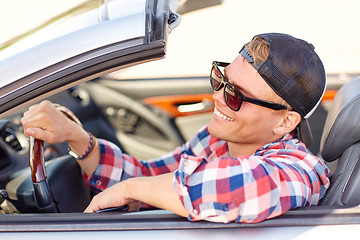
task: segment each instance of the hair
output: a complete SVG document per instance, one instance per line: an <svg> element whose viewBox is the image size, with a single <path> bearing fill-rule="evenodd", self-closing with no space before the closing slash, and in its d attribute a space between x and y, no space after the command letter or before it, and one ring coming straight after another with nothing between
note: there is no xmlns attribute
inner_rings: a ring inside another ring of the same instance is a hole
<svg viewBox="0 0 360 240"><path fill-rule="evenodd" d="M250 42L245 45L249 52L252 56L254 60L254 61L256 65L259 61L264 62L266 61L269 55L269 53L270 49L269 44L264 38L257 36L255 36ZM279 96L273 91L271 91L270 98L274 100L275 102L276 98L276 97L281 99L282 101L280 104L286 105L290 111L292 108L288 103Z"/></svg>
<svg viewBox="0 0 360 240"><path fill-rule="evenodd" d="M257 61L265 62L267 59L269 55L269 49L270 51L269 44L264 38L257 36L255 36L250 42L246 44L247 49L254 59L255 63L259 62Z"/></svg>

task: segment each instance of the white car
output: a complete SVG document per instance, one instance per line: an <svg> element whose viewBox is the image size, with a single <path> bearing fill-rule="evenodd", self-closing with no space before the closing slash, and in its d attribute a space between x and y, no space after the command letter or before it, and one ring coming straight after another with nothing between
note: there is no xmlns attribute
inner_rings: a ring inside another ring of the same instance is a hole
<svg viewBox="0 0 360 240"><path fill-rule="evenodd" d="M161 68L174 69L171 64L159 60L156 64L147 62L164 58L170 59L176 48L184 52L191 47L174 40L181 16L194 19L194 10L208 6L212 14L229 3L222 1L179 1L179 9L176 1L166 0L114 0L110 1L87 1L58 18L54 19L30 34L26 34L0 46L0 239L63 239L97 239L101 238L114 239L164 239L170 237L174 239L314 239L318 238L335 239L360 233L360 188L360 164L358 160L360 153L360 118L360 81L357 72L333 72L328 75L329 83L323 102L310 121L314 134L314 143L310 148L314 153L322 156L333 172L330 189L320 205L292 210L279 217L254 224L191 222L170 212L156 209L130 213L122 212L82 213L93 195L85 185L78 165L68 153L66 144L45 145L45 165L39 163L34 171L34 163L29 161L29 143L23 132L20 120L22 114L30 105L45 99L64 105L73 111L83 123L84 127L98 137L110 140L129 153L143 159L158 156L171 150L188 139L200 126L208 121L213 111L212 93L207 75L186 68L190 62L180 58L179 72L188 72L182 76L170 75L166 77L158 75ZM201 27L213 23L205 21L197 24ZM223 56L208 54L210 60ZM215 28L219 35L224 34L220 28ZM243 19L246 24L251 24L251 19ZM201 44L192 39L192 45Z"/></svg>

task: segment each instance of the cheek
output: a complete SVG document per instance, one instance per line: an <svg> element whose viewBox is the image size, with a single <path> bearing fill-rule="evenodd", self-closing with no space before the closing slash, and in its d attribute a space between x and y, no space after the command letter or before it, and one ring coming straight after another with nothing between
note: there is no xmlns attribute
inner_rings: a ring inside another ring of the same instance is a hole
<svg viewBox="0 0 360 240"><path fill-rule="evenodd" d="M235 114L237 122L242 125L249 125L253 127L255 126L260 129L266 128L273 127L276 121L275 120L274 114L268 109L248 103L243 103L239 111Z"/></svg>

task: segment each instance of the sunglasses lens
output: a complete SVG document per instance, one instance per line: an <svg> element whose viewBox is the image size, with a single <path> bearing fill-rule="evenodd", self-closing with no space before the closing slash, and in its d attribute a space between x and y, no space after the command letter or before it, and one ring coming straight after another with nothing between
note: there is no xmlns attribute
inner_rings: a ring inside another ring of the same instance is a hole
<svg viewBox="0 0 360 240"><path fill-rule="evenodd" d="M210 81L213 89L215 90L219 90L221 87L222 80L222 76L219 70L214 66L213 66L210 77Z"/></svg>
<svg viewBox="0 0 360 240"><path fill-rule="evenodd" d="M240 107L242 103L243 99L241 95L235 88L235 87L229 84L226 84L224 91L224 96L226 104L233 110L237 111Z"/></svg>

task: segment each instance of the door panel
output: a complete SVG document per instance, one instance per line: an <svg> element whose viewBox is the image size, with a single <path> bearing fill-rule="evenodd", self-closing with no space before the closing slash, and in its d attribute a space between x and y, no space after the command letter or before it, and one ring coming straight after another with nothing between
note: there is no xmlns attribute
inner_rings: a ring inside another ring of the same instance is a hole
<svg viewBox="0 0 360 240"><path fill-rule="evenodd" d="M181 144L194 135L198 129L206 124L212 115L208 113L213 111L213 101L211 95L212 91L207 78L203 78L148 79L128 80L121 80L105 78L94 81L83 85L94 99L109 119L116 130L118 138L128 153L144 160L156 157L165 154Z"/></svg>

